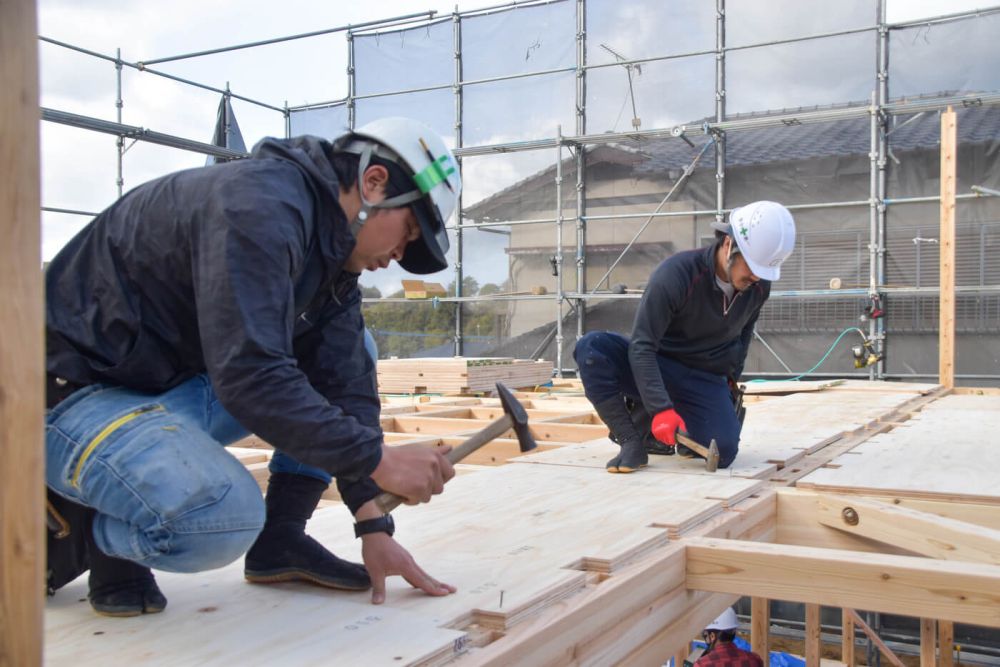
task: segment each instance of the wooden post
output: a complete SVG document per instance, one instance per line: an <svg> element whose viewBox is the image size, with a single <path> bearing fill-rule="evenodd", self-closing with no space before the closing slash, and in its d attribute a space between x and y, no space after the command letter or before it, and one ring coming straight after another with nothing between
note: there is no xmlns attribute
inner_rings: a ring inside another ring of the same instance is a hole
<svg viewBox="0 0 1000 667"><path fill-rule="evenodd" d="M674 667L683 667L685 661L690 656L690 642L688 642L674 654L673 661Z"/></svg>
<svg viewBox="0 0 1000 667"><path fill-rule="evenodd" d="M0 321L5 326L0 341L0 574L0 666L41 665L44 598L43 447L43 328L39 180L39 120L36 4L34 0L3 0L0 4L0 150Z"/></svg>
<svg viewBox="0 0 1000 667"><path fill-rule="evenodd" d="M846 610L842 610L842 644L841 661L848 667L853 667L855 664L855 629L852 616Z"/></svg>
<svg viewBox="0 0 1000 667"><path fill-rule="evenodd" d="M805 604L805 658L807 667L819 667L821 663L821 642L820 605L811 603Z"/></svg>
<svg viewBox="0 0 1000 667"><path fill-rule="evenodd" d="M758 654L763 662L763 667L769 667L769 602L768 598L754 597L751 600L751 645L752 651Z"/></svg>
<svg viewBox="0 0 1000 667"><path fill-rule="evenodd" d="M920 663L921 667L934 667L938 664L936 660L936 654L937 632L935 620L923 618L920 623Z"/></svg>
<svg viewBox="0 0 1000 667"><path fill-rule="evenodd" d="M955 211L957 147L957 116L950 105L941 117L940 180L940 304L939 336L939 383L948 388L954 388L955 285Z"/></svg>
<svg viewBox="0 0 1000 667"><path fill-rule="evenodd" d="M952 622L948 621L938 621L938 634L939 656L938 666L943 667L952 667L954 663L953 659L954 647L954 626Z"/></svg>

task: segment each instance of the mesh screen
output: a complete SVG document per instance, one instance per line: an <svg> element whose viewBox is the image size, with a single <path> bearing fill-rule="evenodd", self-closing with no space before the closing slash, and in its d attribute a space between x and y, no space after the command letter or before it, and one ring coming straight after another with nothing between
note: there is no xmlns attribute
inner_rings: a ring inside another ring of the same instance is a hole
<svg viewBox="0 0 1000 667"><path fill-rule="evenodd" d="M487 15L464 18L461 25L462 41L463 79L467 81L529 73L575 66L575 3L563 1L532 7L519 7Z"/></svg>
<svg viewBox="0 0 1000 667"><path fill-rule="evenodd" d="M995 14L940 24L926 25L890 31L889 85L890 97L896 99L940 92L959 93L993 90L1000 88L1000 72L995 65L1000 55L1000 42L995 38L1000 31L1000 15Z"/></svg>
<svg viewBox="0 0 1000 667"><path fill-rule="evenodd" d="M657 0L633 0L629 2L619 2L615 0L589 0L587 4L586 40L588 64L618 63L618 56L628 60L711 51L716 48L716 12L714 3L697 0L680 0L668 3Z"/></svg>
<svg viewBox="0 0 1000 667"><path fill-rule="evenodd" d="M349 128L347 104L311 109L307 109L290 113L290 135L295 136L309 134L331 139L343 134Z"/></svg>
<svg viewBox="0 0 1000 667"><path fill-rule="evenodd" d="M412 89L453 83L455 78L454 61L454 35L452 21L448 19L417 28L353 36L356 90L359 95L389 92L399 92Z"/></svg>
<svg viewBox="0 0 1000 667"><path fill-rule="evenodd" d="M867 32L799 42L759 47L726 52L727 114L748 113L763 110L780 110L799 107L833 105L868 100L875 85L872 66L875 61L877 32L872 30Z"/></svg>
<svg viewBox="0 0 1000 667"><path fill-rule="evenodd" d="M873 26L877 20L875 5L869 0L845 0L835 3L806 3L795 0L727 0L726 5L726 34L728 46L741 46L772 41L800 38L806 36Z"/></svg>

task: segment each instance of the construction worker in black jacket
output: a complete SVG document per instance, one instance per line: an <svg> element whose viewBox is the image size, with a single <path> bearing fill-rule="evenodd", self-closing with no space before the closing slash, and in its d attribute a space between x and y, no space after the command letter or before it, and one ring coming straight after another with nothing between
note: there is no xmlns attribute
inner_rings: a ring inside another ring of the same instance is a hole
<svg viewBox="0 0 1000 667"><path fill-rule="evenodd" d="M795 222L787 209L776 202L761 201L733 210L727 223L713 223L717 238L712 246L678 253L663 261L652 274L637 310L631 340L614 332L589 332L578 341L574 353L585 392L622 451L607 463L609 473L630 473L648 464L648 453L674 454L693 456L692 451L676 443L678 428L706 445L714 438L719 449L721 469L729 466L737 455L741 423L733 407L733 393L743 368L759 312L770 293L770 282L779 279L781 263L791 254L795 241Z"/></svg>
<svg viewBox="0 0 1000 667"><path fill-rule="evenodd" d="M381 515L372 499L384 489L412 503L427 502L455 474L442 449L384 446L373 360L366 354L358 275L397 262L415 274L444 270L449 243L444 224L454 210L462 184L453 156L433 130L410 119L379 119L330 143L314 137L261 141L249 159L175 173L137 187L96 217L55 257L47 271L47 483L49 490L49 590L53 592L89 567L90 604L101 614L124 616L161 611L167 603L149 568L189 573L224 566L249 550L245 576L256 583L297 579L349 590L373 588L372 602L383 602L386 576L399 575L431 595L446 595L455 589L429 576L394 539L391 517ZM339 559L305 534L304 527L332 477L357 522L354 530L362 540L364 566ZM249 472L221 447L252 432L275 446L266 502Z"/></svg>

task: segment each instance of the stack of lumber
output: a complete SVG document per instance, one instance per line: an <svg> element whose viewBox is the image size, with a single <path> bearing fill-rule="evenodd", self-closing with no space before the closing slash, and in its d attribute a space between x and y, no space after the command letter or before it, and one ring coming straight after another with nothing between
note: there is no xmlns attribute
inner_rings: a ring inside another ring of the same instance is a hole
<svg viewBox="0 0 1000 667"><path fill-rule="evenodd" d="M380 360L377 366L378 387L381 393L464 393L493 391L498 380L511 388L532 387L551 381L554 365L548 361L521 360L509 358L481 358L456 357L452 358L421 358Z"/></svg>

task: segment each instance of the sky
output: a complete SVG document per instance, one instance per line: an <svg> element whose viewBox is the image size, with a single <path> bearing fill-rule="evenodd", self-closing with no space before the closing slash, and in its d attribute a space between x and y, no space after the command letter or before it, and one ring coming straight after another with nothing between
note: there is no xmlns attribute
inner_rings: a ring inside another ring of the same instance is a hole
<svg viewBox="0 0 1000 667"><path fill-rule="evenodd" d="M485 6L485 2L431 0L359 2L300 0L176 0L166 3L143 0L39 0L39 34L110 56L120 47L123 60L134 62L433 10L443 17ZM160 70L279 107L341 99L347 94L347 45L342 33L155 65ZM701 49L714 40L714 3L703 0L674 1L665 11L661 0L590 0L590 38L631 58ZM536 81L467 89L466 145L504 142L574 132L573 76L567 73ZM481 48L466 55L466 79L558 67L573 63L573 26L563 19L573 11L568 1L529 15L520 12L463 25L463 36ZM42 199L45 206L97 212L117 197L115 137L42 122ZM834 70L826 78L814 68L808 77L796 68L800 54L760 61L748 50L730 58L729 105L734 112L779 108L789 104L783 80L794 80L802 100L816 105L866 96L869 80L853 81ZM211 137L220 95L124 68L122 122L205 142ZM398 34L356 43L356 53L383 70L359 70L359 92L376 92L452 76L448 25L403 38ZM712 113L713 56L705 56L679 66L652 64L634 79L634 93L643 129L685 123ZM40 46L42 106L113 121L117 118L114 65L43 42ZM790 11L773 12L771 0L742 0L728 3L730 45L780 38L811 20L808 4L785 1ZM466 206L552 163L554 154L529 153L466 161ZM632 121L625 72L616 67L592 71L588 104L591 131L626 130ZM130 145L124 157L124 190L164 173L205 164L203 155L138 142ZM407 107L390 97L359 104L359 120L386 115L424 115L451 142L453 99L451 90L425 94ZM235 99L235 113L248 147L264 136L284 135L283 114ZM985 4L966 0L889 0L890 22L963 10ZM89 220L86 216L44 212L42 258L48 260ZM480 282L502 280L506 270L488 271L481 267L507 263L496 235L492 246L481 249L489 256L476 259ZM651 6L673 18L678 27L696 20L705 30L673 29L650 18ZM404 275L394 269L368 283L390 292ZM612 62L610 53L592 47L588 55L591 63ZM868 54L833 53L820 59L833 63ZM429 65L415 76L406 65L423 57ZM848 0L852 7L866 9L871 0Z"/></svg>

